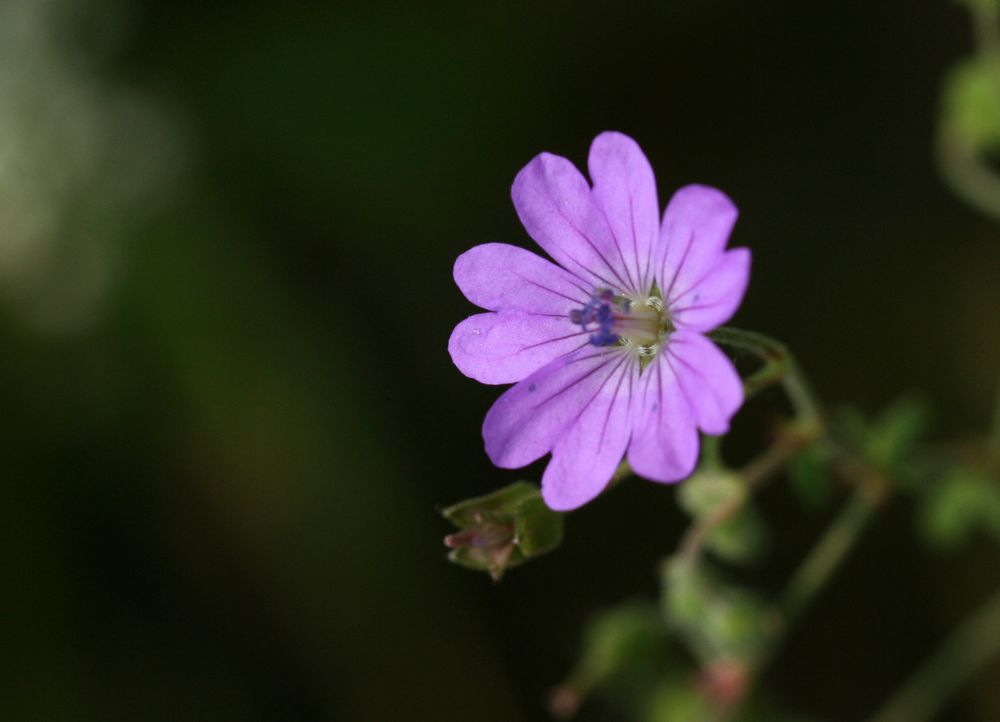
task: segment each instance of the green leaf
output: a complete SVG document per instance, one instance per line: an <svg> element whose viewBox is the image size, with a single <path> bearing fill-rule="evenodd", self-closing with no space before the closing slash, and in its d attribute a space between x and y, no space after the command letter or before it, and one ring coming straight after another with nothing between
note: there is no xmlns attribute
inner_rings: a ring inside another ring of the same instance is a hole
<svg viewBox="0 0 1000 722"><path fill-rule="evenodd" d="M708 700L690 680L679 680L665 683L657 689L643 718L644 722L690 722L694 720L710 720L717 717L717 710L711 706Z"/></svg>
<svg viewBox="0 0 1000 722"><path fill-rule="evenodd" d="M915 454L928 426L928 415L926 405L918 399L905 397L892 403L873 419L867 419L854 409L843 410L839 415L836 426L839 437L893 482L902 491L916 491L927 479L916 462Z"/></svg>
<svg viewBox="0 0 1000 722"><path fill-rule="evenodd" d="M565 682L555 692L551 700L551 707L556 715L562 717L572 716L588 695L598 689L615 697L630 707L638 705L649 696L651 689L663 676L669 665L667 629L655 603L646 601L630 601L604 612L588 624L583 637L583 650L579 660Z"/></svg>
<svg viewBox="0 0 1000 722"><path fill-rule="evenodd" d="M553 511L546 506L537 487L525 481L519 481L490 494L466 500L443 510L442 515L461 530L446 537L445 543L450 549L448 560L470 569L487 572L498 581L506 570L553 549L560 544L563 533L563 514Z"/></svg>
<svg viewBox="0 0 1000 722"><path fill-rule="evenodd" d="M815 509L824 506L829 500L832 493L832 486L829 474L830 451L826 446L816 443L807 447L793 458L788 466L788 472L792 487L802 504L809 508Z"/></svg>
<svg viewBox="0 0 1000 722"><path fill-rule="evenodd" d="M925 404L917 399L905 397L894 402L879 415L870 431L867 447L869 457L883 469L893 471L904 464L926 432L928 424L928 412Z"/></svg>
<svg viewBox="0 0 1000 722"><path fill-rule="evenodd" d="M950 550L965 542L976 532L985 532L1000 542L1000 482L979 472L968 470L957 470L950 475L937 482L924 496L919 519L921 529L927 541L941 549Z"/></svg>
<svg viewBox="0 0 1000 722"><path fill-rule="evenodd" d="M662 573L663 593L663 612L670 626L679 632L702 665L722 659L746 659L760 652L772 637L774 630L774 615L765 602L750 590L727 583L703 561L694 562L676 557L665 563Z"/></svg>
<svg viewBox="0 0 1000 722"><path fill-rule="evenodd" d="M990 151L1000 149L1000 62L995 58L984 56L968 60L956 66L946 81L942 109L944 123L971 148Z"/></svg>

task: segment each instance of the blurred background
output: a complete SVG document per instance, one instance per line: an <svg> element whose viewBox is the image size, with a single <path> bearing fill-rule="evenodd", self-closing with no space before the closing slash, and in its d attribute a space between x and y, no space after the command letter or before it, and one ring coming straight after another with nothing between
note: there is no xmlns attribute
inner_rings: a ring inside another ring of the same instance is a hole
<svg viewBox="0 0 1000 722"><path fill-rule="evenodd" d="M509 183L531 156L548 149L583 165L591 137L610 128L637 138L656 170L662 204L678 185L698 181L724 188L742 210L732 243L753 249L755 274L735 324L781 337L796 351L822 398L873 410L914 389L933 407L933 435L958 437L988 425L1000 363L1000 226L952 194L934 163L935 127L944 78L973 47L969 16L958 3L939 0L823 4L782 1L462 3L89 0L0 0L0 376L2 444L0 718L12 720L546 720L546 696L575 663L583 625L606 606L657 590L656 563L676 545L686 523L671 490L634 480L570 516L561 549L509 574L500 584L445 563L440 507L537 473L492 469L481 447L480 421L499 389L480 386L453 368L445 347L452 326L474 310L450 280L453 259L473 244L499 240L532 247L509 202ZM791 637L763 682L790 707L811 719L854 720L864 717L999 580L996 549L979 540L951 555L929 552L917 539L912 510L902 499L881 516L848 564ZM782 484L761 497L774 532L770 556L753 579L767 591L781 583L833 511L805 512ZM1000 720L1000 662L994 661L947 709L947 720ZM759 446L769 396L748 410L726 452L738 461ZM614 706L595 699L579 712L582 720L626 720Z"/></svg>

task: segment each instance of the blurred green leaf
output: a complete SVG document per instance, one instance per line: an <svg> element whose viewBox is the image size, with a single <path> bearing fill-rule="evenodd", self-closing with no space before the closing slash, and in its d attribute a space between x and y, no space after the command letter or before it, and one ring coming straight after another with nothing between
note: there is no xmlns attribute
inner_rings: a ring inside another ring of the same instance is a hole
<svg viewBox="0 0 1000 722"><path fill-rule="evenodd" d="M706 540L706 549L729 563L747 563L759 560L766 550L768 539L767 528L756 509L750 505L744 505L738 513L712 531Z"/></svg>
<svg viewBox="0 0 1000 722"><path fill-rule="evenodd" d="M471 569L488 572L495 580L499 580L507 569L521 564L529 559L554 549L561 541L563 533L563 514L553 511L546 506L537 487L525 481L518 481L493 493L460 502L442 511L443 516L461 530L446 537L445 544L450 547L449 560Z"/></svg>
<svg viewBox="0 0 1000 722"><path fill-rule="evenodd" d="M567 679L556 691L550 700L553 713L561 717L572 716L586 697L598 689L619 699L629 708L642 707L669 667L667 629L655 603L644 601L630 601L604 612L588 625L584 633L582 655Z"/></svg>
<svg viewBox="0 0 1000 722"><path fill-rule="evenodd" d="M645 722L689 722L697 720L710 720L716 717L716 713L706 698L690 680L678 680L665 683L658 688L652 699L644 718Z"/></svg>
<svg viewBox="0 0 1000 722"><path fill-rule="evenodd" d="M1000 150L1000 60L992 57L981 56L958 64L952 71L945 84L942 112L944 123L970 147L981 150Z"/></svg>
<svg viewBox="0 0 1000 722"><path fill-rule="evenodd" d="M737 473L723 469L702 467L679 487L677 498L682 508L694 518L702 518L711 514L721 505L740 500L746 495L745 486Z"/></svg>
<svg viewBox="0 0 1000 722"><path fill-rule="evenodd" d="M715 465L702 467L679 488L677 498L682 508L697 520L714 514L722 505L744 502L742 508L728 520L715 528L705 540L705 548L726 561L737 563L752 561L760 557L766 546L766 528L755 509L743 501L746 495L745 485L738 474Z"/></svg>
<svg viewBox="0 0 1000 722"><path fill-rule="evenodd" d="M977 471L959 470L941 480L928 490L924 497L919 520L921 529L927 541L941 549L953 549L965 542L977 531L985 532L1000 541L1000 482Z"/></svg>
<svg viewBox="0 0 1000 722"><path fill-rule="evenodd" d="M674 557L665 564L662 572L663 592L663 612L670 626L680 633L703 666L721 659L747 659L762 650L771 637L773 616L768 605L753 592L726 582L703 561L696 562Z"/></svg>
<svg viewBox="0 0 1000 722"><path fill-rule="evenodd" d="M824 505L831 498L832 488L829 472L830 453L828 448L821 444L816 443L807 447L793 458L788 466L788 472L792 487L802 504L807 507L816 509Z"/></svg>
<svg viewBox="0 0 1000 722"><path fill-rule="evenodd" d="M849 408L842 411L837 420L837 434L853 449L894 482L897 488L906 491L915 491L925 480L914 458L928 427L929 417L926 405L922 401L909 397L904 397L891 403L876 417L868 419L855 409Z"/></svg>
<svg viewBox="0 0 1000 722"><path fill-rule="evenodd" d="M913 398L905 397L890 404L876 419L868 440L868 450L870 458L882 468L892 471L904 465L927 430L928 422L928 412L925 403Z"/></svg>

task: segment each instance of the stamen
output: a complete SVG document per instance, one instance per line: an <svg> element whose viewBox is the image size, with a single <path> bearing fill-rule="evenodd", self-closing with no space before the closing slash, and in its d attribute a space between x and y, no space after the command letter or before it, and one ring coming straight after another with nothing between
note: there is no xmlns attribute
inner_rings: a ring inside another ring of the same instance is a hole
<svg viewBox="0 0 1000 722"><path fill-rule="evenodd" d="M638 302L616 295L609 289L598 289L581 309L575 309L570 312L571 321L590 333L589 342L597 346L609 346L618 343L625 345L632 344L636 346L641 357L648 357L654 355L660 343L673 328L668 313L663 311L663 301L658 296L649 296Z"/></svg>

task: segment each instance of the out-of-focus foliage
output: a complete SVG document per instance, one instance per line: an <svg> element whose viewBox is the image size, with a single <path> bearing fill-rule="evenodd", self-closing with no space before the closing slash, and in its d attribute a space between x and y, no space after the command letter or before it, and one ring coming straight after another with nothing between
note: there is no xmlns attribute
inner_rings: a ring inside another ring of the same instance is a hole
<svg viewBox="0 0 1000 722"><path fill-rule="evenodd" d="M953 550L978 533L986 534L1000 544L1000 479L973 470L958 469L933 482L925 493L920 511L920 527L929 542L942 549Z"/></svg>
<svg viewBox="0 0 1000 722"><path fill-rule="evenodd" d="M946 81L943 100L943 120L958 136L972 147L987 152L1000 152L1000 57L980 57L957 64Z"/></svg>
<svg viewBox="0 0 1000 722"><path fill-rule="evenodd" d="M831 453L828 445L814 442L798 453L789 463L788 474L793 489L804 506L810 509L816 509L825 505L831 498L833 490L830 477L831 471L830 467Z"/></svg>
<svg viewBox="0 0 1000 722"><path fill-rule="evenodd" d="M175 121L151 96L102 76L100 58L114 48L116 35L128 24L121 3L101 2L101 30L85 48L66 42L68 29L87 11L65 0L3 0L0 9L0 177L0 297L32 326L47 332L77 332L100 321L123 262L117 240L126 225L122 222L171 187L187 153Z"/></svg>
<svg viewBox="0 0 1000 722"><path fill-rule="evenodd" d="M859 456L891 480L895 487L905 490L916 490L925 479L916 449L926 434L929 420L926 406L923 402L910 397L904 397L891 404L875 417L867 418L855 409L843 409L837 421L837 431Z"/></svg>
<svg viewBox="0 0 1000 722"><path fill-rule="evenodd" d="M739 502L740 511L712 530L705 542L706 548L723 560L735 563L745 563L759 559L766 550L767 542L767 529L752 503L745 501L746 491L745 485L737 474L725 469L708 465L701 468L678 488L678 499L683 509L696 520L704 519L718 512L721 506Z"/></svg>
<svg viewBox="0 0 1000 722"><path fill-rule="evenodd" d="M3 720L460 720L544 722L546 691L573 663L580 625L617 600L657 589L656 565L690 523L671 497L679 487L629 483L575 516L559 556L525 566L497 587L442 563L440 505L519 478L489 466L478 427L495 394L462 379L446 358L447 333L470 308L449 278L453 258L474 242L531 243L510 205L510 180L535 153L552 150L585 165L587 140L606 128L630 132L658 165L661 203L681 184L698 181L725 188L741 209L733 243L754 249L754 276L736 324L769 331L792 345L824 397L875 406L898 388L927 387L945 434L986 413L982 378L996 372L996 229L950 197L927 156L940 79L948 64L969 53L967 17L954 3L781 3L441 3L281 3L265 0L167 4L150 0L0 0L0 423L4 464L0 527ZM988 577L996 565L963 559L959 581L895 546L910 519L889 516L837 590L849 601L795 629L791 661L768 672L767 686L803 710L856 720L909 658L946 631L941 611L966 600L960 579ZM659 660L642 685L579 709L578 722L675 718L705 682L674 643ZM778 569L796 559L817 523L775 485L754 508L784 534L770 545ZM735 422L726 455L746 459L759 445L757 420L774 410L768 392ZM713 638L742 636L723 608L712 618ZM986 719L996 719L991 671L977 686ZM930 585L950 591L921 605L905 604ZM983 718L971 705L948 718ZM776 584L767 565L751 571Z"/></svg>
<svg viewBox="0 0 1000 722"><path fill-rule="evenodd" d="M661 574L663 594L663 611L671 627L683 636L703 665L722 659L750 659L761 652L769 640L773 627L773 614L764 601L748 589L727 583L722 578L721 574L704 563L696 563L684 558L671 558L664 563Z"/></svg>

